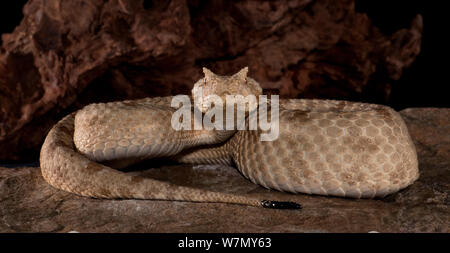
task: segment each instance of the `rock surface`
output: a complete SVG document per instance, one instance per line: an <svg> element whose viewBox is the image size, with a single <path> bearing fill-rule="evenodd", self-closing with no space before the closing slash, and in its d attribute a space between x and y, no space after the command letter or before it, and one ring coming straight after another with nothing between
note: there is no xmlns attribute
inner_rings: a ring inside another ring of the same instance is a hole
<svg viewBox="0 0 450 253"><path fill-rule="evenodd" d="M129 173L138 173L179 184L226 192L233 192L258 196L270 199L279 199L294 200L303 204L303 209L294 211L284 210L273 210L236 205L137 200L101 200L81 197L52 188L43 180L38 167L10 168L0 168L0 232L67 232L71 231L86 232L363 232L375 231L382 232L450 232L450 121L450 109L408 109L401 112L410 131L418 151L421 175L418 181L406 189L382 199L374 200L359 200L305 195L301 194L295 195L266 190L246 180L234 168L217 166L174 166Z"/></svg>
<svg viewBox="0 0 450 253"><path fill-rule="evenodd" d="M354 0L332 0L220 1L176 0L172 1L78 0L65 1L53 0L31 0L24 6L24 18L13 33L2 35L3 44L0 50L0 161L35 158L49 128L66 114L89 103L152 96L187 93L201 74L201 67L206 66L220 74L230 74L245 66L250 66L250 75L260 82L263 88L276 88L282 97L334 98L360 100L383 103L389 95L390 83L400 77L403 70L413 62L420 50L422 35L422 18L418 14L409 29L402 29L390 35L385 35L372 25L366 14L354 12Z"/></svg>

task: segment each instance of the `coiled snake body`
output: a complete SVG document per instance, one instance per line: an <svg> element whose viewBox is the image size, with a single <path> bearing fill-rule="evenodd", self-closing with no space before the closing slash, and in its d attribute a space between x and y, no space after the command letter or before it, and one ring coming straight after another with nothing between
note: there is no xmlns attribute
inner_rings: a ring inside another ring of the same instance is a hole
<svg viewBox="0 0 450 253"><path fill-rule="evenodd" d="M171 118L175 109L170 106L171 96L119 102L92 104L75 113L70 114L55 125L49 133L42 147L40 160L43 178L54 187L81 195L100 198L128 198L233 203L260 206L261 200L250 197L209 191L174 185L156 180L132 175L113 169L124 167L147 158L171 156L185 163L234 164L244 176L253 182L268 188L290 192L358 198L382 197L406 187L419 177L416 151L404 122L396 111L386 106L344 101L296 99L280 100L279 125L279 138L273 141L260 141L261 131L244 130L238 131L194 130L175 131L171 126ZM204 68L205 77L194 84L197 88L201 86L207 92L221 95L226 94L258 95L262 92L257 82L248 77L246 68L232 76L218 76Z"/></svg>

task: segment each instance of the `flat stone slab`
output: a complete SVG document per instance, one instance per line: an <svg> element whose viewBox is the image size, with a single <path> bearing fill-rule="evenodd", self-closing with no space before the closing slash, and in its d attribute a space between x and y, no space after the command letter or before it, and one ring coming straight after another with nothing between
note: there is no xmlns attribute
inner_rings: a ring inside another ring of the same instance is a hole
<svg viewBox="0 0 450 253"><path fill-rule="evenodd" d="M195 232L364 232L374 231L383 232L450 232L450 121L450 109L420 108L401 111L418 151L421 176L418 181L406 189L382 199L360 200L299 194L295 195L268 190L247 181L235 168L223 166L193 166L179 165L159 167L131 173L136 173L181 185L185 185L222 192L228 192L258 196L264 199L275 199L296 201L303 205L303 210L273 210L246 206L226 204L141 200L104 200L81 197L53 188L44 181L38 167L0 168L0 232Z"/></svg>

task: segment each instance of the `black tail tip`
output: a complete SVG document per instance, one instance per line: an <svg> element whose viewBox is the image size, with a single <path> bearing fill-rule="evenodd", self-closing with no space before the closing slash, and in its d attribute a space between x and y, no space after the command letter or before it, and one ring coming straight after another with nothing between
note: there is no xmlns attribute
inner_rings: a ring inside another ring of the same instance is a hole
<svg viewBox="0 0 450 253"><path fill-rule="evenodd" d="M261 200L261 204L264 208L279 209L300 209L303 207L299 204L294 202L285 201L287 202L281 201L275 201L267 200L263 200L262 202Z"/></svg>

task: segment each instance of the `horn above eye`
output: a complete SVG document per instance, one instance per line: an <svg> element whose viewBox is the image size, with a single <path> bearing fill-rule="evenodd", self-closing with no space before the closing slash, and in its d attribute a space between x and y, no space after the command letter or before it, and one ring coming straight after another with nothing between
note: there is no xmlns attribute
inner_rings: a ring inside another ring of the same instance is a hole
<svg viewBox="0 0 450 253"><path fill-rule="evenodd" d="M211 71L205 67L203 67L203 72L205 76L205 77L209 77L207 76L211 77L216 75Z"/></svg>
<svg viewBox="0 0 450 253"><path fill-rule="evenodd" d="M237 73L234 75L241 79L245 79L247 78L248 68L249 67L245 67L242 69Z"/></svg>

